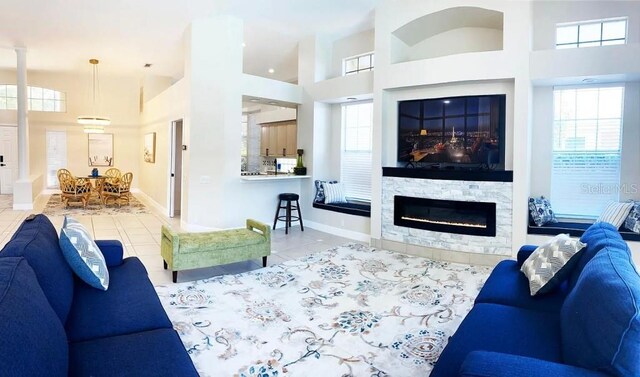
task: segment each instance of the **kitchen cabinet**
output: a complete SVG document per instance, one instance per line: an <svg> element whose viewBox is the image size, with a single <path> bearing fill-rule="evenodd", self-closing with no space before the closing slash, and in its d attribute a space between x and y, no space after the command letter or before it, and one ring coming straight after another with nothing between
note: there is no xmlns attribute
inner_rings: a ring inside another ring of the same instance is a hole
<svg viewBox="0 0 640 377"><path fill-rule="evenodd" d="M273 150L269 151L270 143L270 127L263 126L261 127L260 142L260 155L265 156L269 156L270 152Z"/></svg>
<svg viewBox="0 0 640 377"><path fill-rule="evenodd" d="M297 126L295 121L288 121L286 122L282 122L266 123L261 125L261 138L260 142L261 156L278 157L292 157L296 156L297 144Z"/></svg>

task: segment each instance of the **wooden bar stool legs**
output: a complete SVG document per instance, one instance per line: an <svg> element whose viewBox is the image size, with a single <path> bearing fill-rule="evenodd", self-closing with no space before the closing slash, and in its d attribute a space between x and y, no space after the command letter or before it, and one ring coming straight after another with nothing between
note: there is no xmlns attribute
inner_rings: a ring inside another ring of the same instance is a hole
<svg viewBox="0 0 640 377"><path fill-rule="evenodd" d="M299 195L292 193L283 193L278 196L279 201L274 219L273 230L277 229L276 228L277 221L285 221L285 234L288 234L288 229L292 226L291 222L300 221L301 231L304 231L304 227L299 203ZM285 209L285 215L283 216L280 215L280 210ZM297 211L297 216L293 216L292 213L293 209ZM291 204L295 200L295 206ZM286 202L283 207L282 201Z"/></svg>

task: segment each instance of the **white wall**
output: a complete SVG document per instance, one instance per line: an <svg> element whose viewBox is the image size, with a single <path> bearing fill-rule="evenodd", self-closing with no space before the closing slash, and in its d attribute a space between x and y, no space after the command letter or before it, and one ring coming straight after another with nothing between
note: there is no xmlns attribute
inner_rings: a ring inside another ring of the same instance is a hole
<svg viewBox="0 0 640 377"><path fill-rule="evenodd" d="M456 54L477 52L502 50L503 46L503 31L501 30L486 28L466 27L446 31L428 38L413 46L409 46L393 35L392 55L393 63L425 59Z"/></svg>
<svg viewBox="0 0 640 377"><path fill-rule="evenodd" d="M371 29L342 38L333 42L333 45L331 59L331 70L329 76L331 78L342 76L343 70L343 59L371 52L375 49L374 43L375 37L374 29Z"/></svg>
<svg viewBox="0 0 640 377"><path fill-rule="evenodd" d="M169 176L170 172L171 128L171 122L185 118L188 94L187 96L184 80L180 80L144 105L144 111L141 118L141 126L137 133L141 141L146 133L156 132L156 156L155 163L149 163L144 161L142 153L142 144L137 148L140 152L137 157L140 168L139 187L163 213L168 213L169 203ZM182 176L184 180L188 169L184 169Z"/></svg>

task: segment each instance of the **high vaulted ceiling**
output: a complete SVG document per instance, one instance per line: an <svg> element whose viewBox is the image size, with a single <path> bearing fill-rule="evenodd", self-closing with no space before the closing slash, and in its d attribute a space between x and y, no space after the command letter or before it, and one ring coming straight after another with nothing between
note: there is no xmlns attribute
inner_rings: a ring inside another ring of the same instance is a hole
<svg viewBox="0 0 640 377"><path fill-rule="evenodd" d="M244 20L245 32L244 72L286 81L296 80L297 74L297 42L305 37L318 33L338 37L373 28L373 10L378 0L122 0L3 0L0 15L0 68L15 68L14 46L26 47L28 51L28 68L32 70L54 71L88 71L88 58L101 59L100 72L124 75L142 75L144 63L153 63L145 73L179 79L183 71L183 55L182 40L183 32L192 20L218 14L229 14ZM276 70L273 74L266 73L270 67Z"/></svg>

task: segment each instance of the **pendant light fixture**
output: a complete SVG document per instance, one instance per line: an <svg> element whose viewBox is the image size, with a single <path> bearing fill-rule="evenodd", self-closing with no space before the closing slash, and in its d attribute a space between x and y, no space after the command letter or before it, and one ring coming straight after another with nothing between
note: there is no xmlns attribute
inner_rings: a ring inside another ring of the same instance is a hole
<svg viewBox="0 0 640 377"><path fill-rule="evenodd" d="M94 59L90 59L89 62L92 66L92 115L84 115L77 118L77 123L84 125L84 133L104 133L104 126L110 125L111 122L109 118L97 115L97 97L99 93L98 66L100 60Z"/></svg>

